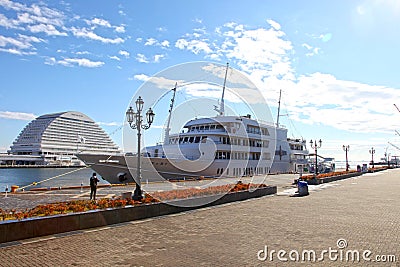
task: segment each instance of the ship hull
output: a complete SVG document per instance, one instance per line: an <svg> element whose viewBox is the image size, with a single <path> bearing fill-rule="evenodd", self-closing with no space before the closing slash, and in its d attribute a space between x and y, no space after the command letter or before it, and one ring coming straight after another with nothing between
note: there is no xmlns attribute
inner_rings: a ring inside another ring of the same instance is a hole
<svg viewBox="0 0 400 267"><path fill-rule="evenodd" d="M224 160L215 160L205 168L197 171L196 166L201 165L197 162L189 160L160 158L142 157L141 166L142 182L149 182L162 181L176 179L193 178L198 179L205 178L236 177L257 175L269 173L271 162L267 161L250 160L246 161L232 160L228 162ZM112 184L120 184L136 182L137 170L137 156L112 155L78 154L77 156L104 179Z"/></svg>

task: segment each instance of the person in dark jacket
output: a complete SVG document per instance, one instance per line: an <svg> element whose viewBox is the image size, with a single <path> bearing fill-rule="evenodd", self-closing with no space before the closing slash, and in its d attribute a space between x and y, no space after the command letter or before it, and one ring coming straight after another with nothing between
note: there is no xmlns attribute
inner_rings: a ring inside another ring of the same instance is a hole
<svg viewBox="0 0 400 267"><path fill-rule="evenodd" d="M92 173L94 174L90 177L90 185L91 191L90 195L90 199L91 201L93 196L93 200L97 200L96 199L97 183L99 182L98 177L97 179L96 173Z"/></svg>

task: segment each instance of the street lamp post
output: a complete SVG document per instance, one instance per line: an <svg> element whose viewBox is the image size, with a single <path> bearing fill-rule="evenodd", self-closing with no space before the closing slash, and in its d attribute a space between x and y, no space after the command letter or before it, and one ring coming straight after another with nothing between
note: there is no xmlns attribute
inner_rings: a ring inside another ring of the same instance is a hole
<svg viewBox="0 0 400 267"><path fill-rule="evenodd" d="M321 148L322 142L321 138L318 142L319 143L319 147L316 140L315 141L311 140L310 141L311 148L314 148L315 150L315 178L318 174L318 170L317 159L317 149L320 148Z"/></svg>
<svg viewBox="0 0 400 267"><path fill-rule="evenodd" d="M346 158L346 171L347 173L349 169L348 158L349 145L345 146L344 144L343 147L344 152L345 150Z"/></svg>
<svg viewBox="0 0 400 267"><path fill-rule="evenodd" d="M141 185L141 129L145 130L149 129L154 119L155 114L151 108L146 112L146 116L147 124L143 124L143 118L142 113L144 102L140 95L135 103L136 105L136 113L130 106L126 113L127 120L131 128L137 130L137 138L138 136L137 145L137 166L136 181L136 185L135 190L133 196L133 200L139 200L139 201L143 198L142 194Z"/></svg>
<svg viewBox="0 0 400 267"><path fill-rule="evenodd" d="M390 155L392 154L385 152L385 154L384 154L386 161L387 159L388 168L390 168Z"/></svg>
<svg viewBox="0 0 400 267"><path fill-rule="evenodd" d="M371 150L369 150L369 152L372 156L372 161L371 159L372 167L373 169L374 167L374 159L373 155L375 154L375 150L372 146Z"/></svg>

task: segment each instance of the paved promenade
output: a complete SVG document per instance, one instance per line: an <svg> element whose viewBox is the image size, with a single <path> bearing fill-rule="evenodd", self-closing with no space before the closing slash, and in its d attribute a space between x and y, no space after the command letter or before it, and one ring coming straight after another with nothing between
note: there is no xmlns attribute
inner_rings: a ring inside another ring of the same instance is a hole
<svg viewBox="0 0 400 267"><path fill-rule="evenodd" d="M349 266L353 264L345 259L351 260L358 254L361 260L355 265L364 266L396 266L397 262L384 263L371 260L381 259L393 261L392 254L400 262L400 169L396 169L362 176L332 183L324 189L313 192L307 197L289 197L283 194L197 210L186 213L102 228L93 229L71 235L62 235L23 241L22 244L0 248L0 266L276 266ZM271 254L272 250L280 251L280 261L277 252ZM298 253L300 262L293 261ZM302 255L305 260L301 262Z"/></svg>

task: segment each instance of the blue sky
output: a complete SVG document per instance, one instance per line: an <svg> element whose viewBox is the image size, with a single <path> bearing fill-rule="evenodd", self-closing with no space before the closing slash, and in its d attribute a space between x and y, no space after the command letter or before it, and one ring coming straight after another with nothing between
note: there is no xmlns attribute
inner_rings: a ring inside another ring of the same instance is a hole
<svg viewBox="0 0 400 267"><path fill-rule="evenodd" d="M283 90L282 113L289 115L280 118L289 130L289 136L302 137L308 140L321 138L323 142L320 151L324 156L332 156L339 160L345 160L342 145L350 145L349 160L370 160L369 148L376 148L376 158L380 158L386 150L392 155L400 155L399 151L387 143L400 144L400 138L395 135L395 129L400 130L399 115L393 104L400 104L400 76L398 72L400 37L397 28L400 22L400 2L392 0L337 1L333 4L327 1L94 1L16 1L0 0L0 152L6 151L26 124L35 117L48 113L72 110L83 112L100 124L122 148L121 131L115 131L123 122L126 109L136 91L148 77L176 64L205 60L224 64L228 61L231 66L247 74L262 91L275 117L279 90Z"/></svg>

